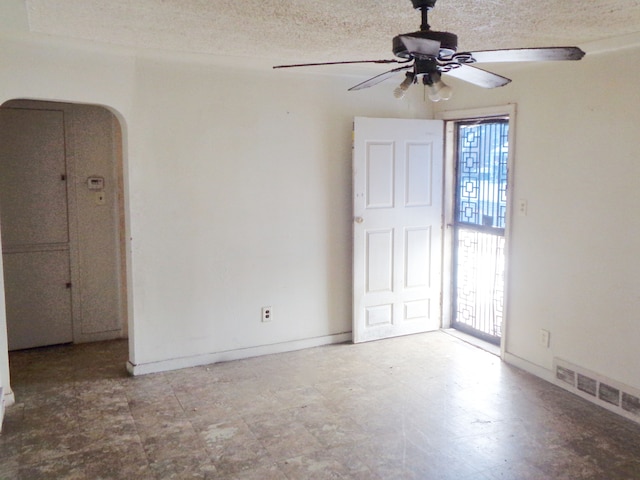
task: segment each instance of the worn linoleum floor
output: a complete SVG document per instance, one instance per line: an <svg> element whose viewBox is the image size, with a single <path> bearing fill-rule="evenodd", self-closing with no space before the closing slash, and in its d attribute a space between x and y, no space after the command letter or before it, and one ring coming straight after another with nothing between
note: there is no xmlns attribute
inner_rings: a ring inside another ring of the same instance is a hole
<svg viewBox="0 0 640 480"><path fill-rule="evenodd" d="M127 342L119 341L47 348L11 353L12 384L18 403L8 410L0 440L0 479L222 479L281 480L334 479L386 480L391 479L519 480L538 479L640 479L640 426L592 405L575 396L505 364L495 357L444 333L437 332L357 345L342 344L133 378L126 375Z"/></svg>

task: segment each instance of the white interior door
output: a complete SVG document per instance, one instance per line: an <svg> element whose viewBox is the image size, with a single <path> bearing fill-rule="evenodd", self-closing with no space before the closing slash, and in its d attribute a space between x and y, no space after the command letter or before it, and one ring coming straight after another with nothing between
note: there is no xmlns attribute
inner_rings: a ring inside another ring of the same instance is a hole
<svg viewBox="0 0 640 480"><path fill-rule="evenodd" d="M353 331L354 343L439 329L441 321L442 189L443 159L443 122L438 120L379 119L356 117L354 123L354 248L353 297Z"/></svg>

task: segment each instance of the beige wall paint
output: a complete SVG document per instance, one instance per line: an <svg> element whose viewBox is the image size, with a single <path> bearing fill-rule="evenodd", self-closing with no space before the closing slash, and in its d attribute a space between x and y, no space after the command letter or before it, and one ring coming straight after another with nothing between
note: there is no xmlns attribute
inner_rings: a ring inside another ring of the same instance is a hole
<svg viewBox="0 0 640 480"><path fill-rule="evenodd" d="M527 199L529 212L526 217L516 215L512 217L508 324L505 351L517 362L549 373L555 356L636 388L640 387L640 364L637 360L637 340L640 336L639 310L640 258L637 252L637 239L640 233L640 218L636 213L640 198L640 163L637 152L637 126L640 122L640 97L637 93L638 63L640 48L634 47L606 54L590 53L579 63L543 64L530 67L501 66L500 71L515 80L508 86L488 93L455 82L456 95L452 101L436 108L450 110L517 103L514 183L512 187L512 200ZM551 345L548 350L537 342L540 328L551 331Z"/></svg>
<svg viewBox="0 0 640 480"><path fill-rule="evenodd" d="M2 283L2 288L0 288L0 305L3 305L0 309L0 387L2 387L4 393L2 398L0 398L0 404L4 403L7 406L14 404L15 400L10 384L10 375L8 353L8 340L6 332L6 317L4 305L5 305L5 296L3 279L0 279ZM0 431L4 413L4 409L3 405L0 405ZM0 267L3 266L1 255L0 256Z"/></svg>
<svg viewBox="0 0 640 480"><path fill-rule="evenodd" d="M74 328L74 337L79 341L115 338L126 335L126 286L121 263L123 233L121 229L121 187L118 182L122 165L119 147L120 128L112 113L103 107L64 104L65 116L68 160L74 166L75 203L77 238L77 256L80 293L80 328ZM88 177L104 178L105 205L96 205L95 192L89 189L87 183Z"/></svg>
<svg viewBox="0 0 640 480"><path fill-rule="evenodd" d="M136 333L152 341L140 341L136 350L136 362L145 363L339 334L351 331L351 131L353 115L407 117L428 116L430 112L418 94L407 102L397 102L392 95L393 84L365 92L346 92L357 79L254 71L227 70L217 67L171 61L158 58L139 59L137 64L135 120L131 124L130 138L137 138L130 165L135 308ZM274 320L266 325L260 322L261 306L273 306Z"/></svg>
<svg viewBox="0 0 640 480"><path fill-rule="evenodd" d="M29 24L25 0L4 0L0 12L0 30L4 31L19 32L27 32L29 29Z"/></svg>
<svg viewBox="0 0 640 480"><path fill-rule="evenodd" d="M233 65L220 67L201 57L132 56L123 50L4 36L0 37L0 62L8 67L0 70L0 102L17 97L105 105L117 115L123 130L125 204L128 215L127 236L130 336L130 359L133 364L176 366L219 352L246 352L250 349L326 338L351 331L351 124L354 116L431 118L430 104L424 103L419 88L401 103L393 98L393 82L361 93L346 90L364 78L279 72ZM265 304L274 307L274 320L269 324L260 323L260 308Z"/></svg>

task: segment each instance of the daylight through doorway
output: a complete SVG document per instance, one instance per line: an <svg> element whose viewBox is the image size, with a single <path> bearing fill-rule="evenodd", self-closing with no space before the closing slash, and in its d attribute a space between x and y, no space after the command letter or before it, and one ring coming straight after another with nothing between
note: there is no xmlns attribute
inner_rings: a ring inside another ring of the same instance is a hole
<svg viewBox="0 0 640 480"><path fill-rule="evenodd" d="M453 311L452 327L499 345L501 339L504 308L505 242L507 200L507 182L509 122L507 117L455 122L455 161L456 165L455 208L453 244Z"/></svg>

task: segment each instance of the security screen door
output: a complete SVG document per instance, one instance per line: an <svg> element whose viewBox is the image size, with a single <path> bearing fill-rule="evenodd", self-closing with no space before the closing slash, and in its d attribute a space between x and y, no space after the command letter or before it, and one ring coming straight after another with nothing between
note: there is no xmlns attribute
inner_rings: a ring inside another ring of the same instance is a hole
<svg viewBox="0 0 640 480"><path fill-rule="evenodd" d="M453 243L453 327L494 343L500 344L503 317L505 260L505 236L507 201L507 180L509 124L507 117L455 122L456 166L455 208Z"/></svg>
<svg viewBox="0 0 640 480"><path fill-rule="evenodd" d="M354 198L353 331L354 343L438 329L441 324L442 187L443 161L443 122L438 120L377 119L357 117L354 122L354 147L353 158Z"/></svg>

